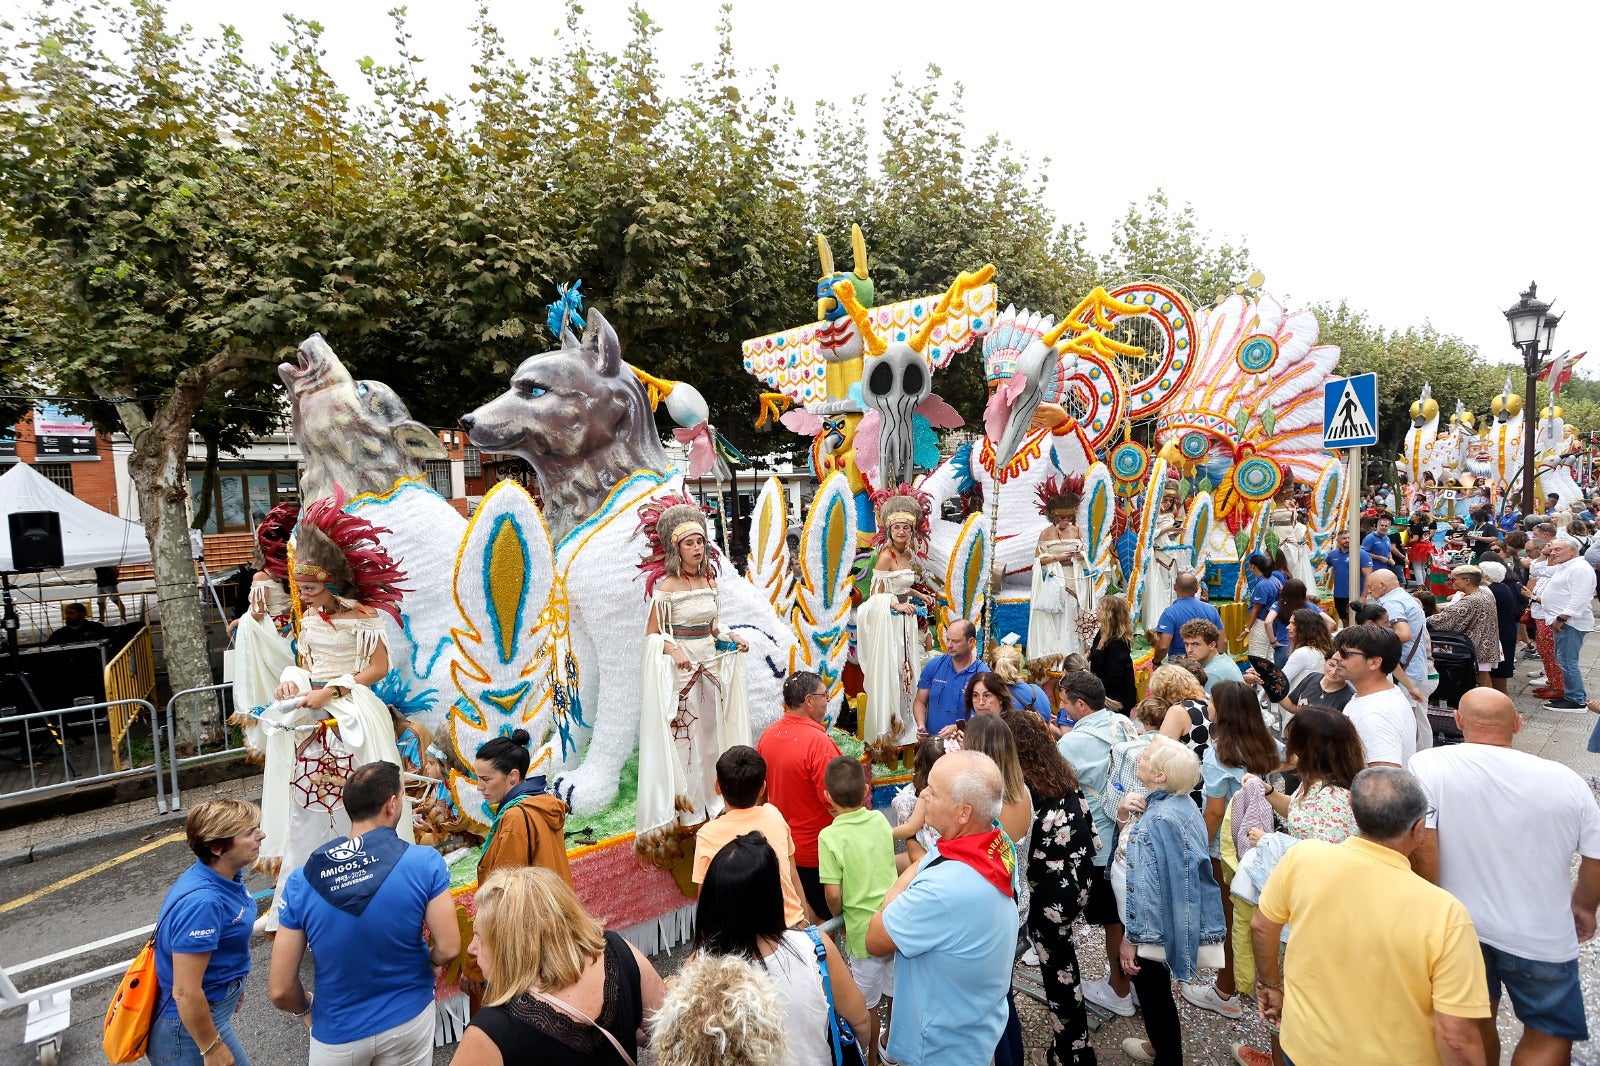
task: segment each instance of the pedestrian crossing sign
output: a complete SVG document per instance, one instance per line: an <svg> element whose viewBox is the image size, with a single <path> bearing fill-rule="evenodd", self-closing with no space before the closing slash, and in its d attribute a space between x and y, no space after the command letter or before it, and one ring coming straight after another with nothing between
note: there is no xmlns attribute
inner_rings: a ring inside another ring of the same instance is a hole
<svg viewBox="0 0 1600 1066"><path fill-rule="evenodd" d="M1369 447L1377 444L1377 430L1376 373L1368 373L1348 378L1329 380L1324 387L1324 406L1323 425L1324 445L1326 449Z"/></svg>

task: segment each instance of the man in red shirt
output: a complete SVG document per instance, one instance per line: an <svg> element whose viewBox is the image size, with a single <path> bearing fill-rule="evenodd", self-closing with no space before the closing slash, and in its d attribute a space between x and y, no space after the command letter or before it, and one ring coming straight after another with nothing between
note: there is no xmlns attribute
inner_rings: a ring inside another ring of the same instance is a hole
<svg viewBox="0 0 1600 1066"><path fill-rule="evenodd" d="M833 821L823 780L828 762L842 754L822 725L828 706L827 684L815 672L801 671L792 674L783 685L784 715L763 732L756 747L767 764L767 800L779 810L789 825L794 844L794 863L810 907L819 915L831 914L818 874L818 834Z"/></svg>

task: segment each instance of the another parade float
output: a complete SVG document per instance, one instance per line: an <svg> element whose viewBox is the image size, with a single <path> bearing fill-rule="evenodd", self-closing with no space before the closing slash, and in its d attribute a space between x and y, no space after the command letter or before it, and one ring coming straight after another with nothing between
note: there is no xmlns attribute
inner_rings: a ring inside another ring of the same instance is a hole
<svg viewBox="0 0 1600 1066"><path fill-rule="evenodd" d="M879 804L909 775L905 702L913 677L951 619L972 619L988 643L1012 633L1027 647L1037 544L1070 544L1052 565L1071 578L1074 597L1126 594L1140 630L1153 628L1146 583L1157 558L1200 573L1231 626L1249 587L1237 560L1300 536L1309 562L1318 562L1343 514L1342 467L1320 447L1322 390L1338 351L1316 345L1316 321L1252 290L1198 312L1173 285L1142 280L1091 292L1061 318L999 306L993 268L956 274L946 292L878 305L857 230L853 271L835 272L825 241L816 321L744 343L745 366L770 386L761 413L808 437L818 487L792 550L788 507L776 479L760 491L753 517L744 576L706 539L717 590L706 645L741 668L717 671L720 684L742 685L742 709L708 742L713 749L756 736L781 713L781 681L791 670L813 669L829 683L831 712L858 732L833 734L846 753L873 758ZM534 736L533 769L571 809L566 826L573 879L587 909L649 953L689 937L693 889L685 874L696 818L715 813L715 803L682 805L686 775L670 699L640 700L662 658L641 573L666 561L657 519L686 500L684 473L669 463L652 415L663 401L692 457L716 438L696 390L629 367L604 316L580 313L574 285L551 310L550 331L559 346L522 362L505 393L460 419L475 447L525 457L538 479L542 506L513 481L494 486L468 520L428 487L421 463L440 454L439 441L382 382L356 380L319 336L282 368L305 457L301 492L308 502L345 493L344 513L361 518L406 580L394 619L384 618L391 671L370 688L424 739L415 774L418 836L451 851L454 889L469 921L477 857L471 844L493 817L470 771L479 745L520 728ZM942 458L938 437L963 419L933 392L935 373L977 348L991 389L981 434ZM878 597L901 634L878 686L895 705L871 707L855 669L857 604ZM1046 675L1093 637L1093 609L1080 610L1036 664ZM451 973L441 982L440 1040L457 1038L467 1014ZM896 514L915 535L893 534Z"/></svg>

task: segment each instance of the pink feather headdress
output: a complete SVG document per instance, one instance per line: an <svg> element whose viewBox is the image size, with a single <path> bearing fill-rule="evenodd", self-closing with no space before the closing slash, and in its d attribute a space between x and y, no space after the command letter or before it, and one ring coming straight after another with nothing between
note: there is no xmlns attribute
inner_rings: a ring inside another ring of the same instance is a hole
<svg viewBox="0 0 1600 1066"><path fill-rule="evenodd" d="M1084 477L1080 475L1069 475L1059 482L1052 474L1036 491L1037 506L1040 514L1048 517L1051 503L1060 498L1071 497L1081 500L1085 483Z"/></svg>
<svg viewBox="0 0 1600 1066"><path fill-rule="evenodd" d="M684 532L699 532L705 537L706 549L702 575L712 580L717 576L719 552L710 535L708 523L700 506L686 495L666 494L649 500L638 508L639 524L634 536L644 534L650 550L637 566L644 576L646 598L652 596L655 585L664 576L678 573L680 566L677 546L678 530L687 524L693 525L693 529Z"/></svg>
<svg viewBox="0 0 1600 1066"><path fill-rule="evenodd" d="M343 511L347 495L337 483L332 494L307 505L300 514L293 569L296 576L338 585L345 597L390 614L398 623L401 619L398 607L403 593L411 591L400 586L407 577L377 538L391 531Z"/></svg>
<svg viewBox="0 0 1600 1066"><path fill-rule="evenodd" d="M914 523L913 547L919 557L926 557L931 530L929 515L931 506L931 496L909 485L902 484L889 491L874 491L872 497L877 517L877 530L873 540L874 547L880 547L888 542L888 527L893 516L901 514L912 518Z"/></svg>
<svg viewBox="0 0 1600 1066"><path fill-rule="evenodd" d="M284 503L273 508L257 526L255 536L263 557L265 570L280 581L288 579L288 545L300 511L299 503Z"/></svg>

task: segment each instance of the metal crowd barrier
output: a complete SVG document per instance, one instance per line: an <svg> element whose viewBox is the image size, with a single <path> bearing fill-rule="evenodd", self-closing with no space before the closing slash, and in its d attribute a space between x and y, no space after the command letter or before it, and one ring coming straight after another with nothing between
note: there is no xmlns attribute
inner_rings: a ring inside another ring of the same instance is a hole
<svg viewBox="0 0 1600 1066"><path fill-rule="evenodd" d="M144 699L121 699L95 703L78 704L66 708L0 717L0 730L19 729L20 764L28 777L28 786L6 792L5 798L49 794L86 784L125 778L154 771L158 812L168 813L161 767L163 760L162 743L154 705ZM127 725L144 713L152 724L152 748L150 762L139 764ZM69 733L87 723L93 747L87 753L68 750ZM59 757L62 779L40 784L41 771ZM110 730L117 721L125 723L118 740L102 742L100 727L103 722ZM74 757L83 758L86 754L93 757L93 767L79 766ZM80 720L87 713L88 723Z"/></svg>
<svg viewBox="0 0 1600 1066"><path fill-rule="evenodd" d="M25 991L19 991L14 982L14 977L52 964L82 957L119 943L147 938L155 929L154 924L68 949L0 971L0 1013L26 1006L27 1014L22 1043L34 1045L39 1066L57 1066L61 1049L60 1034L70 1026L72 993L74 989L124 974L132 960L126 959Z"/></svg>
<svg viewBox="0 0 1600 1066"><path fill-rule="evenodd" d="M164 727L168 740L171 810L181 810L181 793L179 783L179 766L191 765L245 752L242 741L236 746L232 744L229 720L232 716L233 685L231 681L182 690L173 694L166 705ZM179 757L175 742L180 700L189 703L197 749L193 754ZM218 728L213 732L206 730L204 718L214 710L217 717L215 721ZM208 749L205 738L208 733L220 739L220 743Z"/></svg>

